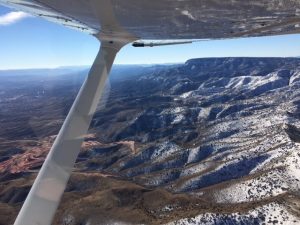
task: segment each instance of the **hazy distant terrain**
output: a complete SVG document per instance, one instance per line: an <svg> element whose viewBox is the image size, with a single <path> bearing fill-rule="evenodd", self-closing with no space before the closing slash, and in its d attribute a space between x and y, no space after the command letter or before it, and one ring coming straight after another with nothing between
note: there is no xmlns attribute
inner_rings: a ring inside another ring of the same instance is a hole
<svg viewBox="0 0 300 225"><path fill-rule="evenodd" d="M299 224L300 220L300 64L300 58L210 58L189 60L185 64L144 66L116 66L85 141L56 217L54 224L76 225L85 224L183 224ZM64 68L55 70L0 71L0 224L12 224L17 213L25 198L36 175L87 73L88 68Z"/></svg>

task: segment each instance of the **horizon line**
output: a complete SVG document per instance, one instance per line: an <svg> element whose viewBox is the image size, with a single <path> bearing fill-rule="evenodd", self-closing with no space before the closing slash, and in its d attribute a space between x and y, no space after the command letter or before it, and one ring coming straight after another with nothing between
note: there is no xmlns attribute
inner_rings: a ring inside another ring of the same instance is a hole
<svg viewBox="0 0 300 225"><path fill-rule="evenodd" d="M141 63L116 63L112 65L115 66L141 66L146 65L144 66L155 65L166 65L183 64L190 60L197 59L202 59L221 58L300 58L300 56L224 56L218 57L212 56L214 57L206 57L192 58L184 61L172 62L165 62ZM49 67L45 66L46 67L38 67L18 68L0 68L0 71L4 71L23 70L46 70L65 69L63 68L68 69L82 67L90 67L93 65L92 64L88 65L66 65Z"/></svg>

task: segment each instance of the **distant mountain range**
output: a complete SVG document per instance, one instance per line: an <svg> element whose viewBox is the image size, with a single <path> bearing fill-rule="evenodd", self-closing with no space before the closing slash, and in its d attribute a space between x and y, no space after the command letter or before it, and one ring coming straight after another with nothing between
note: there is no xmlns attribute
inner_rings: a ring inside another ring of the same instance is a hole
<svg viewBox="0 0 300 225"><path fill-rule="evenodd" d="M115 66L111 78L94 118L56 217L54 224L90 225L119 223L124 224L299 224L300 217L300 58L214 58L192 59L183 64L146 66ZM65 68L51 71L52 77L49 71L0 71L0 224L11 224L27 194L31 184L49 149L87 73L87 68L76 70Z"/></svg>

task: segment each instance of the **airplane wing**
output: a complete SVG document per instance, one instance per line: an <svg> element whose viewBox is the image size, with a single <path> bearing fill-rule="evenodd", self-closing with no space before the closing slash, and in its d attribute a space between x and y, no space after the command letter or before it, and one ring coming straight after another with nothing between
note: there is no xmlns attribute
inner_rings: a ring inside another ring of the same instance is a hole
<svg viewBox="0 0 300 225"><path fill-rule="evenodd" d="M48 20L52 22L58 23L67 27L79 30L80 31L86 32L90 34L96 34L98 30L93 30L92 28L81 22L80 21L70 17L62 12L59 12L59 11L46 6L37 1L23 0L20 1L0 0L0 4L4 5L8 7L26 12L35 16L41 17Z"/></svg>
<svg viewBox="0 0 300 225"><path fill-rule="evenodd" d="M67 183L84 138L104 88L106 79L118 51L124 44L143 39L143 41L133 42L136 47L189 43L197 38L202 40L289 34L300 33L300 0L233 0L229 1L223 0L0 0L1 4L30 13L61 24L96 36L101 42L101 47L87 78L81 89L32 187L15 222L15 225L50 225L52 221Z"/></svg>
<svg viewBox="0 0 300 225"><path fill-rule="evenodd" d="M261 36L300 33L300 1L296 0L253 0L249 1L241 0L230 1L218 0L151 0L85 0L0 0L0 3L44 18L61 24L65 26L80 30L94 35L99 33L123 36L125 31L140 39L211 39Z"/></svg>

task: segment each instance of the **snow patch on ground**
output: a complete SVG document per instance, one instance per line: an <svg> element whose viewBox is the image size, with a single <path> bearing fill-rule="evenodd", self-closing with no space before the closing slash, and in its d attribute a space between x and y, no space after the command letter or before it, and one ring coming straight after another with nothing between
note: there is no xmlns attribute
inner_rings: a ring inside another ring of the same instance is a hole
<svg viewBox="0 0 300 225"><path fill-rule="evenodd" d="M299 224L299 219L287 211L285 207L276 203L271 203L266 205L265 205L249 211L245 213L235 213L229 214L213 213L209 213L201 214L197 216L190 218L186 218L176 221L168 223L167 225L206 225L229 224L278 224L291 225L295 225Z"/></svg>

